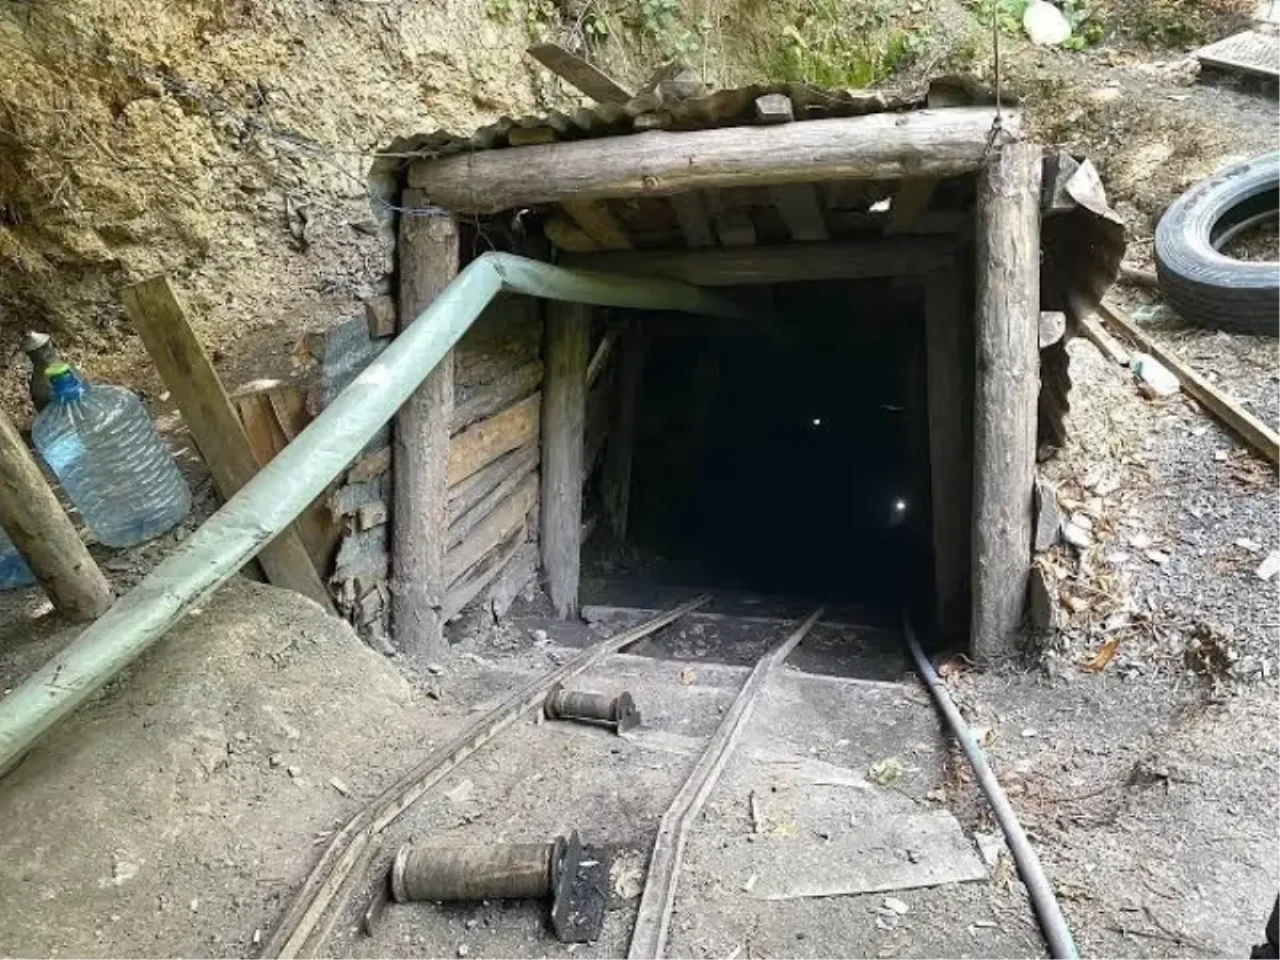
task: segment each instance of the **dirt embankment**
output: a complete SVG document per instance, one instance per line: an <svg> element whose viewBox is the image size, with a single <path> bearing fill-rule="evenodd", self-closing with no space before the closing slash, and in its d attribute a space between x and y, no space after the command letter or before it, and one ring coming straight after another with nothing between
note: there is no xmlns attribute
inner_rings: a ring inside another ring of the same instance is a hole
<svg viewBox="0 0 1280 960"><path fill-rule="evenodd" d="M366 176L375 152L398 137L444 127L462 131L510 114L567 103L567 89L522 55L530 40L554 38L581 45L626 83L637 84L662 59L682 56L716 85L763 77L844 85L905 82L928 73L966 68L991 81L991 45L974 0L935 0L898 6L883 0L687 0L653 3L630 0L269 0L259 3L213 0L177 5L157 0L0 0L0 407L24 422L28 415L19 337L26 328L49 329L92 377L159 390L139 343L121 320L119 289L124 283L161 271L170 273L191 303L194 324L231 384L288 371L292 340L304 326L322 326L358 311L358 300L387 285L392 209L368 196ZM1140 239L1165 203L1230 153L1254 150L1242 129L1270 136L1264 103L1255 117L1196 88L1170 94L1168 78L1147 61L1178 59L1191 43L1225 33L1248 0L1097 0L1089 5L1107 32L1101 44L1082 53L1036 50L1011 33L1005 40L1005 82L1027 95L1041 141L1090 153ZM1174 44L1153 54L1150 43Z"/></svg>
<svg viewBox="0 0 1280 960"><path fill-rule="evenodd" d="M95 377L148 384L139 344L120 322L119 286L160 270L170 272L190 299L198 332L214 350L259 329L330 321L355 310L358 300L386 282L389 212L367 198L365 178L372 153L398 136L444 127L460 130L535 106L532 74L522 55L529 33L524 20L488 17L485 4L465 0L317 3L310 0L275 0L252 4L217 0L175 5L158 0L0 3L0 371L0 407L25 416L18 338L25 328L51 329Z"/></svg>

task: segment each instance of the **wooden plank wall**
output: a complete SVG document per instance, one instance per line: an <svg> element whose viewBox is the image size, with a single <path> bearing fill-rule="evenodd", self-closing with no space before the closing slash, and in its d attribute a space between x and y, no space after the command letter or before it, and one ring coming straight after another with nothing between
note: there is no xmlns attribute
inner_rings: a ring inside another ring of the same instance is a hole
<svg viewBox="0 0 1280 960"><path fill-rule="evenodd" d="M449 585L444 606L445 621L456 618L472 601L487 602L495 618L503 615L511 601L536 573L537 554L542 362L542 317L539 302L526 297L504 297L490 306L455 348L455 405L451 432L448 471L449 492L446 567Z"/></svg>

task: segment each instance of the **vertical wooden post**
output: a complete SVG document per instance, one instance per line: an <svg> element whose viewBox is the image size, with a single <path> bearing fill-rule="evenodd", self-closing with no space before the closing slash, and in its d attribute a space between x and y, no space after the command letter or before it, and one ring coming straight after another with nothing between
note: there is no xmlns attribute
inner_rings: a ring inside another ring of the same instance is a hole
<svg viewBox="0 0 1280 960"><path fill-rule="evenodd" d="M45 590L54 607L64 616L73 621L93 620L105 612L113 602L111 588L87 550L11 421L0 410L0 524Z"/></svg>
<svg viewBox="0 0 1280 960"><path fill-rule="evenodd" d="M963 608L964 587L970 555L970 525L972 521L972 467L969 453L971 418L967 413L973 357L971 330L962 305L962 283L956 266L927 275L925 294L925 330L929 450L931 489L935 601L934 614L938 628L950 639L968 628L968 611Z"/></svg>
<svg viewBox="0 0 1280 960"><path fill-rule="evenodd" d="M1012 142L995 154L979 173L976 219L976 288L975 337L977 360L974 405L974 472L972 653L981 660L1012 654L1023 612L1031 557L1033 493L1038 385L1039 257L1039 204L1042 152L1033 144Z"/></svg>
<svg viewBox="0 0 1280 960"><path fill-rule="evenodd" d="M628 522L637 400L649 343L649 339L639 323L632 321L621 341L613 423L606 449L602 486L604 502L614 536L620 542L625 540Z"/></svg>
<svg viewBox="0 0 1280 960"><path fill-rule="evenodd" d="M159 275L127 288L121 293L125 309L165 385L169 389L223 500L228 500L257 474L259 465L242 422L210 360L188 320L186 312L166 277ZM296 525L292 525L260 550L257 558L271 584L303 594L333 613L333 602L301 539Z"/></svg>
<svg viewBox="0 0 1280 960"><path fill-rule="evenodd" d="M542 468L541 537L543 564L551 600L558 616L564 620L577 615L580 560L585 404L591 312L590 306L561 302L549 302L546 308L542 418Z"/></svg>
<svg viewBox="0 0 1280 960"><path fill-rule="evenodd" d="M447 590L445 558L447 543L447 475L450 425L454 396L453 351L446 355L396 415L394 430L392 535L392 631L394 641L400 648L437 656L445 652L442 611ZM457 275L460 265L459 227L450 215L429 208L426 196L420 190L406 189L402 195L403 212L399 236L399 296L398 325L403 331Z"/></svg>

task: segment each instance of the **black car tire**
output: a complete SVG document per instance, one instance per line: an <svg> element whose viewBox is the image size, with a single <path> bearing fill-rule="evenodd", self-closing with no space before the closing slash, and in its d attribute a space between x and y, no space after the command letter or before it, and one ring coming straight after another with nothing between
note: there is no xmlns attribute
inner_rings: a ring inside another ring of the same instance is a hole
<svg viewBox="0 0 1280 960"><path fill-rule="evenodd" d="M1218 251L1237 234L1278 215L1280 207L1280 153L1272 152L1222 170L1182 195L1167 210L1158 225L1155 238L1157 272L1165 301L1189 322L1230 332L1276 335L1280 326L1280 263L1235 260Z"/></svg>

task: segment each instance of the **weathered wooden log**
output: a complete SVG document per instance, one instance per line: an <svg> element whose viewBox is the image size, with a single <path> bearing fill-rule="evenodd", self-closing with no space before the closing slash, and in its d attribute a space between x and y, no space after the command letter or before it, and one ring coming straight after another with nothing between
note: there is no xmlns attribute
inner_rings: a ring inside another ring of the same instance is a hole
<svg viewBox="0 0 1280 960"><path fill-rule="evenodd" d="M670 201L687 244L691 248L713 247L716 242L711 228L709 215L704 197L696 191L672 196Z"/></svg>
<svg viewBox="0 0 1280 960"><path fill-rule="evenodd" d="M446 622L453 620L488 586L501 576L502 572L513 560L521 548L527 544L527 521L523 521L500 543L453 584L447 594L442 614Z"/></svg>
<svg viewBox="0 0 1280 960"><path fill-rule="evenodd" d="M471 507L451 520L448 530L448 548L456 547L494 509L512 494L536 468L538 463L537 446L531 443L512 464L513 468Z"/></svg>
<svg viewBox="0 0 1280 960"><path fill-rule="evenodd" d="M580 91L600 103L624 104L632 98L632 94L593 65L557 44L545 43L531 46L525 51L555 74Z"/></svg>
<svg viewBox="0 0 1280 960"><path fill-rule="evenodd" d="M947 238L907 237L865 242L832 242L686 250L568 254L561 259L564 265L605 272L670 279L703 286L715 286L869 278L914 275L945 267L955 256L956 246Z"/></svg>
<svg viewBox="0 0 1280 960"><path fill-rule="evenodd" d="M84 545L17 430L0 409L0 524L37 579L58 612L72 621L95 620L112 605L111 588Z"/></svg>
<svg viewBox="0 0 1280 960"><path fill-rule="evenodd" d="M770 188L770 198L786 224L792 240L799 242L813 242L827 240L828 233L824 215L816 189L810 184L784 184Z"/></svg>
<svg viewBox="0 0 1280 960"><path fill-rule="evenodd" d="M526 516L538 498L538 476L532 473L505 499L476 524L465 539L449 551L446 557L447 576L451 586L487 553L503 541L519 526L525 522Z"/></svg>
<svg viewBox="0 0 1280 960"><path fill-rule="evenodd" d="M165 384L170 391L223 499L228 500L257 474L259 465L239 416L211 362L187 320L186 313L165 277L159 276L127 288L121 293L125 309ZM258 559L269 580L275 585L297 591L332 611L332 601L301 539L295 523L259 552Z"/></svg>
<svg viewBox="0 0 1280 960"><path fill-rule="evenodd" d="M567 196L560 206L599 248L609 250L625 250L632 246L625 228L603 200L587 200Z"/></svg>
<svg viewBox="0 0 1280 960"><path fill-rule="evenodd" d="M980 659L1002 658L1013 653L1025 603L1031 554L1038 376L1039 270L1039 213L1041 153L1033 143L1011 143L996 152L980 173L976 217L976 296L975 329L977 368L974 403L974 485L971 642L973 654Z"/></svg>
<svg viewBox="0 0 1280 960"><path fill-rule="evenodd" d="M441 656L446 650L441 613L447 588L444 536L451 443L449 433L454 397L453 352L448 353L398 412L394 431L392 537L392 636L400 648ZM399 241L400 273L398 322L402 330L417 318L457 275L460 263L460 237L456 221L440 212L402 216ZM404 209L426 210L430 201L420 192L410 189L402 195Z"/></svg>
<svg viewBox="0 0 1280 960"><path fill-rule="evenodd" d="M501 411L534 392L542 380L543 368L541 361L536 359L503 375L496 380L481 387L470 388L468 399L455 403L450 433L455 434L474 423Z"/></svg>
<svg viewBox="0 0 1280 960"><path fill-rule="evenodd" d="M488 594L491 613L495 621L500 620L507 612L515 599L536 576L538 568L538 548L536 543L527 542L519 545L511 559L504 564L499 574L494 580Z"/></svg>
<svg viewBox="0 0 1280 960"><path fill-rule="evenodd" d="M447 474L449 486L453 487L502 455L537 438L540 427L540 412L543 401L542 393L535 393L497 414L472 425L452 438L449 449Z"/></svg>
<svg viewBox="0 0 1280 960"><path fill-rule="evenodd" d="M930 274L926 281L926 350L929 451L931 484L935 597L934 614L942 633L962 635L969 617L962 607L970 557L970 528L972 501L971 419L968 415L973 363L972 333L964 308L963 286L957 267Z"/></svg>
<svg viewBox="0 0 1280 960"><path fill-rule="evenodd" d="M629 510L632 464L636 415L636 406L649 340L643 329L637 323L631 323L624 336L619 360L611 441L606 450L602 487L605 509L615 538L621 542L625 539Z"/></svg>
<svg viewBox="0 0 1280 960"><path fill-rule="evenodd" d="M591 314L591 308L580 304L550 303L547 310L544 355L546 367L542 413L542 450L541 547L550 598L558 616L566 619L577 614L579 578L586 386Z"/></svg>
<svg viewBox="0 0 1280 960"><path fill-rule="evenodd" d="M897 179L905 176L948 177L975 171L987 151L994 110L981 107L835 118L765 127L732 127L690 132L652 131L628 137L586 140L463 154L415 163L408 174L411 186L424 189L431 202L461 213L494 213L518 207L560 202L567 197L594 198L667 196L697 189L850 179ZM1017 111L1004 111L1004 130L1015 134L1020 124Z"/></svg>
<svg viewBox="0 0 1280 960"><path fill-rule="evenodd" d="M540 448L536 438L523 446L504 454L460 483L449 488L448 518L451 525L489 494L492 490L511 476L522 476L538 464L540 457Z"/></svg>
<svg viewBox="0 0 1280 960"><path fill-rule="evenodd" d="M455 348L455 384L459 389L492 382L510 372L540 357L542 343L542 328L540 307L538 301L522 296L507 296L494 300Z"/></svg>

